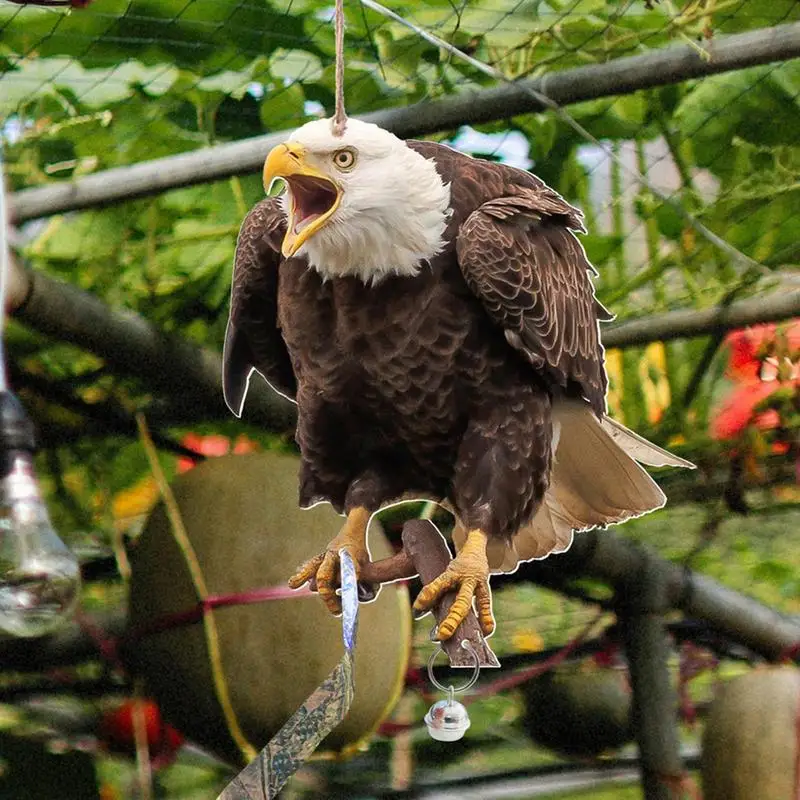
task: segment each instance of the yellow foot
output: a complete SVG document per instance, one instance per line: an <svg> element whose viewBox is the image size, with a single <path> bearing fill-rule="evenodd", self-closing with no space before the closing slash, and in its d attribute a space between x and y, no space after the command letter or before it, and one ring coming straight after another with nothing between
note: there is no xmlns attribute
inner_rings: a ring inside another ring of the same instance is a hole
<svg viewBox="0 0 800 800"><path fill-rule="evenodd" d="M328 545L325 551L304 563L289 580L289 586L295 589L310 581L312 590L317 590L330 612L334 614L341 614L341 599L336 593L340 580L340 565L339 550L344 548L348 550L355 564L357 575L363 565L369 561L369 555L366 544L367 527L371 514L365 507L357 507L349 512L345 523L341 531Z"/></svg>
<svg viewBox="0 0 800 800"><path fill-rule="evenodd" d="M486 552L487 536L481 530L474 530L469 532L463 547L444 572L424 587L414 603L414 611L421 612L431 610L445 593L457 590L457 595L446 618L438 625L437 638L441 640L449 639L472 608L473 596L476 601L478 622L485 637L493 632L495 624L492 612L488 562Z"/></svg>

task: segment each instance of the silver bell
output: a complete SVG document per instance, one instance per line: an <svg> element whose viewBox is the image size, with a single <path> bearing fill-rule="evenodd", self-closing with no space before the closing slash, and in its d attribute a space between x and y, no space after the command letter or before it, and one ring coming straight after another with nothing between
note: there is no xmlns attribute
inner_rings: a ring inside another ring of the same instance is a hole
<svg viewBox="0 0 800 800"><path fill-rule="evenodd" d="M429 733L432 738L439 741L446 741L450 742L460 740L465 734L471 723L465 706L459 702L453 699L451 695L448 699L437 701L429 710L424 718Z"/></svg>

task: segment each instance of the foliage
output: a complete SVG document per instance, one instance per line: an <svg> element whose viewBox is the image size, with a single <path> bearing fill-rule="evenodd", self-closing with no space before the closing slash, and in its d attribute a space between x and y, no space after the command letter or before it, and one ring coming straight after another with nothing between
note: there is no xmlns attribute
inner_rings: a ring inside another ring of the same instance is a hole
<svg viewBox="0 0 800 800"><path fill-rule="evenodd" d="M69 11L0 4L0 112L7 172L13 190L41 186L298 125L333 108L333 37L329 0L96 0L86 8ZM550 113L522 115L480 127L487 134L523 133L537 173L585 211L589 233L582 241L599 272L598 296L623 320L678 308L702 308L784 285L786 271L798 264L797 208L800 201L800 61L766 65L626 96L580 103L567 109L583 126L672 196L666 204ZM258 176L244 176L106 208L56 217L24 226L22 252L35 268L56 275L195 343L220 350L227 314L232 254L241 218L264 193ZM178 396L161 396L135 380L112 374L96 357L12 325L7 332L15 382L36 420L46 446L40 460L56 523L83 547L107 547L131 519L146 511L155 496L139 442L95 428L89 410L142 411L177 441L189 430L237 437L245 429L238 422L188 419ZM672 44L689 44L703 54L712 37L800 20L800 4L791 0L694 0L682 3L603 0L396 0L390 7L516 79L600 63ZM608 353L609 407L625 424L706 464L724 453L706 435L720 397L725 391L725 354L705 359L710 343L704 338ZM351 115L487 87L486 76L356 2L346 2L346 101ZM762 547L752 531L774 529L739 517L715 528L717 538L696 556L695 565L795 612L799 586L776 522L770 547ZM666 544L671 557L682 558L723 511L716 507L666 519L657 515L629 524L629 536ZM677 204L765 268L745 269L699 235L673 205ZM507 626L506 652L530 645L538 634L527 619ZM247 430L263 446L283 445L268 433ZM59 399L65 392L83 404L83 412L66 409ZM177 469L175 457L162 456L169 475ZM545 643L558 644L561 627Z"/></svg>
<svg viewBox="0 0 800 800"><path fill-rule="evenodd" d="M99 0L73 12L32 7L0 6L1 115L6 117L7 164L14 188L35 186L296 125L332 105L333 39L328 6L320 0L281 2ZM681 177L673 198L745 253L774 268L793 262L797 255L792 212L797 203L800 171L800 65L789 61L623 97L580 103L569 110L593 135L632 151L656 182L673 170ZM113 304L140 312L166 329L218 349L224 332L232 251L240 219L263 192L257 177L245 177L32 224L25 254L36 267L64 276ZM585 209L590 231L584 245L599 270L598 292L620 318L679 307L712 305L738 289L740 295L765 289L770 275L755 280L697 234L675 210L621 174L605 176L588 166L585 141L552 114L533 114L486 126L485 130L518 130L528 137L536 172ZM800 18L796 2L691 2L678 13L672 4L497 0L478 0L459 10L443 0L422 3L395 3L393 7L515 78L605 61L675 42L691 42L701 51L708 37ZM347 101L351 114L417 101L486 84L486 76L354 2L347 5ZM681 401L706 343L691 341L667 345L653 362L653 353L612 355L616 413L662 441L690 436L689 414L702 430L711 404L714 380L705 380L687 409ZM61 380L80 381L97 366L15 330L15 347L36 355L23 363L26 370L48 361L47 375L56 367ZM108 377L89 386L102 397L117 392L128 406L147 404L139 386ZM654 412L653 381L661 387L660 411Z"/></svg>

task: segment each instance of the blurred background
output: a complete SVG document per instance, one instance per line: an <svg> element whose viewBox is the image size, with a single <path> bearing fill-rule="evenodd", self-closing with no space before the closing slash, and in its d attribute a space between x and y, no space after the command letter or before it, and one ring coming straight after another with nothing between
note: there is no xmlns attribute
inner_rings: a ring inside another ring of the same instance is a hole
<svg viewBox="0 0 800 800"><path fill-rule="evenodd" d="M73 0L62 4L1 1L0 6L0 126L13 254L5 336L10 383L37 427L37 464L54 528L80 559L84 585L76 619L48 638L0 638L0 798L215 797L241 766L213 700L216 675L197 620L169 633L170 644L149 649L130 633L128 610L140 623L191 607L194 586L162 552L176 541L160 504L160 473L173 480L181 511L223 503L214 460L224 455L227 474L242 472L240 505L248 522L225 530L186 526L212 593L279 585L302 555L271 549L295 500L291 407L256 384L242 421L232 417L222 403L219 374L236 235L246 211L263 196L260 173L266 152L289 130L333 111L334 37L330 0ZM669 498L668 508L615 529L614 534L768 607L800 637L800 2L774 0L386 0L390 10L498 71L495 79L357 0L346 0L346 107L352 117L368 114L405 138L432 138L474 155L531 170L584 211L598 297L617 317L603 331L610 382L608 411L625 425L696 463L697 471L654 471ZM619 626L619 587L579 569L557 579L558 557L493 582L498 633L490 640L513 686L485 677L468 706L473 725L461 743L443 744L430 740L421 719L436 695L426 678L431 617L410 624L407 604L416 582L381 593L386 674L362 689L374 705L350 734L346 756L313 759L287 786L286 797L640 797L627 656ZM735 676L770 675L770 666L798 657L775 640L761 648L690 613L669 614L669 660L685 779L670 786L675 797L696 796L703 726L718 688ZM303 650L280 670L265 651L295 626L296 607L316 600L290 600L213 613L229 657L264 661L264 695L233 697L245 730L272 730L256 711L296 692L302 702L342 653L335 635L317 662ZM416 503L382 517L386 551L398 543L403 520L427 512L447 532L448 516ZM757 705L800 709L800 687L759 683ZM253 457L275 477L269 506L241 464ZM768 750L794 747L794 727L758 733ZM180 650L204 665L205 672L179 672ZM325 542L339 524L332 513L315 524ZM745 711L735 708L715 723L730 732ZM141 598L163 598L128 609L130 584ZM246 578L234 551L258 565ZM375 635L362 619L359 648ZM230 542L229 561L214 540ZM540 105L543 90L558 108ZM237 678L223 673L236 696ZM340 624L320 617L320 629Z"/></svg>

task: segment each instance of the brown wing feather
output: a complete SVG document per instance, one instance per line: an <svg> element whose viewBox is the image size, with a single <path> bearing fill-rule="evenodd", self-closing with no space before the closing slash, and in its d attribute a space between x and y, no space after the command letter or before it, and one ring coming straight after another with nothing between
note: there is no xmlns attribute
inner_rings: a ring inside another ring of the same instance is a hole
<svg viewBox="0 0 800 800"><path fill-rule="evenodd" d="M277 321L279 273L279 267L282 260L280 249L286 226L284 214L276 198L267 198L256 205L243 221L237 241L233 273L230 314L226 332L223 356L223 387L226 403L234 414L240 417L252 371L257 370L278 391L291 399L296 395L296 383L288 352Z"/></svg>
<svg viewBox="0 0 800 800"><path fill-rule="evenodd" d="M594 272L573 230L582 230L579 213L547 186L536 187L510 186L508 195L487 201L469 216L459 230L456 245L459 264L469 287L482 301L493 320L503 328L508 342L522 353L532 364L565 389L577 387L598 415L605 411L606 378L597 322L609 316L595 298L590 276Z"/></svg>

